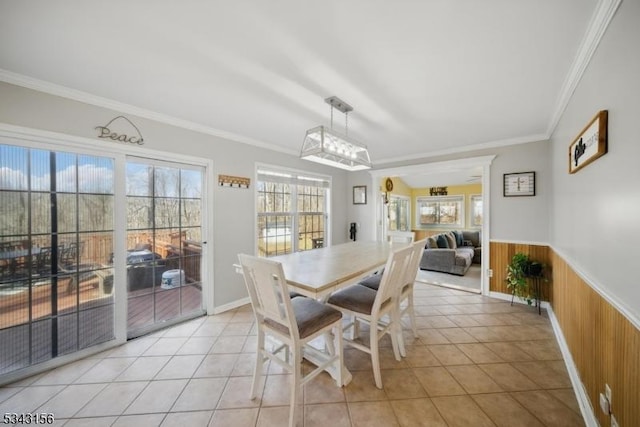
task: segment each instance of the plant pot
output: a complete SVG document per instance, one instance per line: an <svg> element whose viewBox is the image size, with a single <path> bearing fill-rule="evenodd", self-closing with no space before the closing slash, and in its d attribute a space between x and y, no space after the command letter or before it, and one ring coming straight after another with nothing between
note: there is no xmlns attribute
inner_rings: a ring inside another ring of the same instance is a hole
<svg viewBox="0 0 640 427"><path fill-rule="evenodd" d="M543 265L537 262L531 262L525 266L524 271L525 275L529 277L539 277L542 275Z"/></svg>

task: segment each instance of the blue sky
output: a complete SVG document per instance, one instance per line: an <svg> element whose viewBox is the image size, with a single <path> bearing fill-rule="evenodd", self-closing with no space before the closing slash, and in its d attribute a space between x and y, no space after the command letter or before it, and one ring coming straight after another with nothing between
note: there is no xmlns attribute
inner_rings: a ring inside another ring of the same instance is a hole
<svg viewBox="0 0 640 427"><path fill-rule="evenodd" d="M99 193L114 194L114 160L107 157L80 155L72 153L56 152L56 173L57 191L64 192ZM29 159L31 163L31 191L50 191L50 151L7 145L0 145L0 189L11 190L28 190L28 177ZM200 198L202 194L202 171L198 170L167 167L155 167L156 189L156 196ZM150 196L149 177L149 165L142 163L127 162L127 195Z"/></svg>

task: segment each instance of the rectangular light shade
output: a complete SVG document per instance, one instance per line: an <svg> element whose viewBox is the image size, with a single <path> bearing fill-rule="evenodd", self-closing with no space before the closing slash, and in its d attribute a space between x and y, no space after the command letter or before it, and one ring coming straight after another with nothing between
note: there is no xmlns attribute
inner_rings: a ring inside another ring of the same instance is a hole
<svg viewBox="0 0 640 427"><path fill-rule="evenodd" d="M355 142L347 137L323 126L319 126L307 131L302 147L300 158L351 171L370 169L371 165L369 154L366 146Z"/></svg>

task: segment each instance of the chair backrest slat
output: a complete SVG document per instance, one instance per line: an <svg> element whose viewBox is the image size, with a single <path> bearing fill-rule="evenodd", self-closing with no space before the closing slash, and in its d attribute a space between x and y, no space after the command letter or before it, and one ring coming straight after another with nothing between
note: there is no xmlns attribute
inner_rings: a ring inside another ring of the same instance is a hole
<svg viewBox="0 0 640 427"><path fill-rule="evenodd" d="M379 310L386 301L396 297L398 287L404 286L406 274L407 270L410 266L413 249L412 245L398 250L391 253L387 261L374 304L373 311Z"/></svg>
<svg viewBox="0 0 640 427"><path fill-rule="evenodd" d="M419 264L421 260L424 249L426 243L426 239L423 239L412 244L412 252L411 261L406 273L405 285L410 284L414 282L417 275Z"/></svg>
<svg viewBox="0 0 640 427"><path fill-rule="evenodd" d="M297 329L282 265L277 262L263 258L242 254L238 254L239 259L253 308L256 314L264 318L278 323L287 328L291 333L296 334Z"/></svg>

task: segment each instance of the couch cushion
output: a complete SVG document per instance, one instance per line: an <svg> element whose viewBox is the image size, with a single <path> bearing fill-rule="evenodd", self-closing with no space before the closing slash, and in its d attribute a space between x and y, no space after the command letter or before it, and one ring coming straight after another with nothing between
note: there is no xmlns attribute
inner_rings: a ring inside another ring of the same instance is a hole
<svg viewBox="0 0 640 427"><path fill-rule="evenodd" d="M481 246L481 242L480 231L478 230L476 231L463 231L463 234L464 240L468 240L471 241L473 247L479 247Z"/></svg>
<svg viewBox="0 0 640 427"><path fill-rule="evenodd" d="M448 247L452 249L455 249L457 246L455 237L452 232L448 232L444 234L446 238L448 243Z"/></svg>
<svg viewBox="0 0 640 427"><path fill-rule="evenodd" d="M440 234L436 236L436 237L438 248L449 248L448 241L444 234Z"/></svg>
<svg viewBox="0 0 640 427"><path fill-rule="evenodd" d="M426 247L428 249L434 249L438 248L437 240L435 236L432 236L427 238Z"/></svg>

